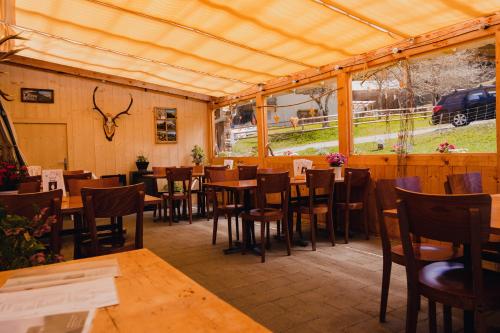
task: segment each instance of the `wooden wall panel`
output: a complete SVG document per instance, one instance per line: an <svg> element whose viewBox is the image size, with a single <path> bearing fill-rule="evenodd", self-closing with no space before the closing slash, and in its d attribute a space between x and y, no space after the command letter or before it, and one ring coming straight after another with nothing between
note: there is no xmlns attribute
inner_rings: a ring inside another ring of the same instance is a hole
<svg viewBox="0 0 500 333"><path fill-rule="evenodd" d="M41 123L67 123L68 133L68 156L70 169L85 169L94 171L97 175L129 172L136 169L135 160L139 153L145 154L150 159L150 165L182 165L191 164L190 151L195 143L208 150L207 139L210 125L206 122L207 103L150 91L57 73L30 69L13 65L1 64L0 71L5 73L0 76L0 86L14 98L14 102L4 102L4 106L14 122ZM173 107L178 109L178 144L155 144L153 113L153 107ZM131 115L123 115L118 120L118 127L112 143L106 140L102 126L102 117L93 109L92 92L96 85L100 87L96 96L97 103L101 109L114 115L125 109L129 101L129 93L133 96L134 102L130 110ZM20 103L20 87L54 89L55 104Z"/></svg>

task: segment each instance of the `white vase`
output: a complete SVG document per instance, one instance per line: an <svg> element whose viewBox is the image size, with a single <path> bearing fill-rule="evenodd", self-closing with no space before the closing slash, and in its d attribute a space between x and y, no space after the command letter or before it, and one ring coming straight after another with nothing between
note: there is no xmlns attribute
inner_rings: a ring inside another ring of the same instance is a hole
<svg viewBox="0 0 500 333"><path fill-rule="evenodd" d="M342 167L333 167L335 176L335 180L341 180L342 178Z"/></svg>

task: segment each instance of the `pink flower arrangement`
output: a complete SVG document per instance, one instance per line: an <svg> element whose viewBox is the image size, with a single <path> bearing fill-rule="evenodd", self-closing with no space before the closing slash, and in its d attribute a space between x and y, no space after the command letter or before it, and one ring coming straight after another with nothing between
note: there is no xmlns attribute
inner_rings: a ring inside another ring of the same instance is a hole
<svg viewBox="0 0 500 333"><path fill-rule="evenodd" d="M341 153L330 153L326 155L326 161L333 167L340 167L347 163L347 157Z"/></svg>
<svg viewBox="0 0 500 333"><path fill-rule="evenodd" d="M441 153L450 153L452 149L453 150L456 149L456 146L447 142L442 142L444 143L439 144L435 151L437 151Z"/></svg>
<svg viewBox="0 0 500 333"><path fill-rule="evenodd" d="M1 161L0 164L0 186L10 189L10 187L14 187L23 179L28 175L27 167L25 166L18 167L18 165L9 162Z"/></svg>

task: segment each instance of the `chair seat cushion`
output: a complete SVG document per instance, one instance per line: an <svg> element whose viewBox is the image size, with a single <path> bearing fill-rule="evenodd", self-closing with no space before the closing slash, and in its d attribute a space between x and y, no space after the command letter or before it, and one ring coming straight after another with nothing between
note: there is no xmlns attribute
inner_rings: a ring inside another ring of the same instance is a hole
<svg viewBox="0 0 500 333"><path fill-rule="evenodd" d="M266 208L262 210L260 209L253 209L248 213L244 213L241 215L243 220L244 219L266 222L269 221L274 221L283 219L284 215L282 210L274 208Z"/></svg>
<svg viewBox="0 0 500 333"><path fill-rule="evenodd" d="M468 309L473 309L475 305L473 286L472 271L464 269L464 264L456 262L436 262L423 267L419 273L419 283L424 296L431 295L437 302L454 303L450 305ZM500 292L500 273L483 270L483 280L484 300L486 305L490 306L494 305L499 306Z"/></svg>
<svg viewBox="0 0 500 333"><path fill-rule="evenodd" d="M426 264L430 262L444 261L456 259L463 257L463 249L454 249L451 245L447 245L426 243L413 243L414 254L418 261L420 261ZM404 251L402 245L396 245L391 248L392 256L393 261L399 264L403 265L405 264L404 257Z"/></svg>

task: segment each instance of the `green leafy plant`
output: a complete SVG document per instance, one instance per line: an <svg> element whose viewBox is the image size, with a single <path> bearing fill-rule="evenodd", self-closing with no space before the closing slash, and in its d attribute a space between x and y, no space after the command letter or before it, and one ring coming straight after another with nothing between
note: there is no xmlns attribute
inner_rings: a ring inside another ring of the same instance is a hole
<svg viewBox="0 0 500 333"><path fill-rule="evenodd" d="M147 157L141 154L142 155L138 155L136 159L136 162L142 163L149 162Z"/></svg>
<svg viewBox="0 0 500 333"><path fill-rule="evenodd" d="M56 221L55 216L48 216L47 212L47 208L39 210L31 220L21 216L7 214L6 209L0 205L0 271L47 264L62 261L62 256L50 252L40 240L42 236L50 231L52 226Z"/></svg>
<svg viewBox="0 0 500 333"><path fill-rule="evenodd" d="M200 146L196 145L195 145L191 151L191 155L193 163L198 164L204 163L203 162L205 158L205 154L203 150Z"/></svg>

